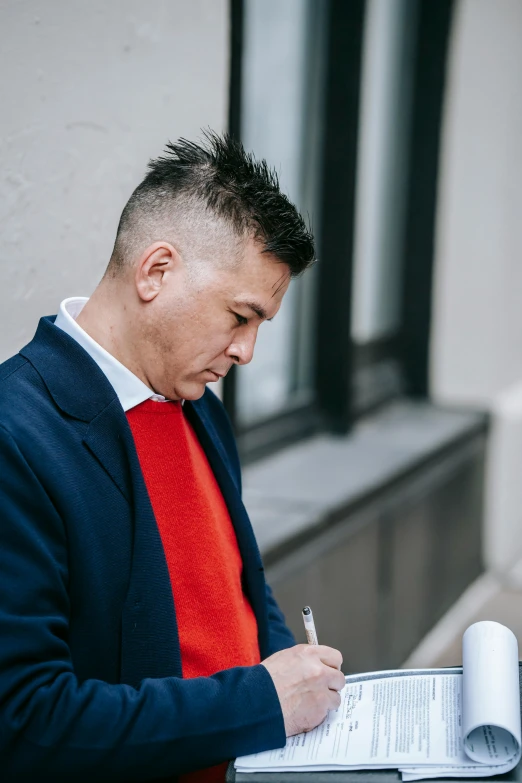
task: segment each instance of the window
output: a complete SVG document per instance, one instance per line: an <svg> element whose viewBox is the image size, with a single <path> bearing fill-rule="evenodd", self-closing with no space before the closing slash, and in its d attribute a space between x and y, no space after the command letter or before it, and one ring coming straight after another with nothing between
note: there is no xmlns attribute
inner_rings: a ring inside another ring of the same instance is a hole
<svg viewBox="0 0 522 783"><path fill-rule="evenodd" d="M344 434L357 417L405 390L426 394L432 264L438 158L446 56L453 0L349 0L232 0L232 50L230 128L256 156L263 157L279 171L282 188L311 221L318 249L319 264L292 284L276 319L260 328L253 363L228 374L223 397L234 424L242 457L248 460L321 429Z"/></svg>
<svg viewBox="0 0 522 783"><path fill-rule="evenodd" d="M354 348L353 407L356 412L363 412L401 390L400 339L402 324L402 282L407 199L413 65L416 5L408 0L370 0L367 4L363 48L360 118L358 146L351 331Z"/></svg>
<svg viewBox="0 0 522 783"><path fill-rule="evenodd" d="M246 0L235 4L241 35L240 83L236 88L240 111L236 121L238 133L246 149L265 159L278 172L282 189L308 219L317 234L318 222L318 177L320 170L323 66L325 27L324 4L309 0ZM265 426L277 416L278 441L284 440L294 413L313 407L315 390L315 270L292 282L276 319L260 327L255 352L255 361L244 367L237 368L225 387L225 400L230 402L230 384L234 384L233 416L240 442L248 442L258 450L266 442L274 439Z"/></svg>
<svg viewBox="0 0 522 783"><path fill-rule="evenodd" d="M321 5L307 0L244 0L240 136L247 150L253 150L257 156L265 158L278 172L282 189L298 207L314 224L317 216L315 203L317 164L317 152L320 148L318 121L319 116L317 72L320 68ZM302 278L292 282L277 318L260 329L256 347L256 361L238 369L236 420L239 428L246 428L269 417L310 403L313 398L314 275L309 273Z"/></svg>

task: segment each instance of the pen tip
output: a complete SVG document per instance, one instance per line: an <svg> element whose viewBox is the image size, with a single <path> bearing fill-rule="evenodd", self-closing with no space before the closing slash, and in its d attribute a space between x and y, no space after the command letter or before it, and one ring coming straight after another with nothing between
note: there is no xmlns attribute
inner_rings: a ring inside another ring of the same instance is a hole
<svg viewBox="0 0 522 783"><path fill-rule="evenodd" d="M303 615L307 615L311 614L311 610L309 606L305 606L302 611Z"/></svg>

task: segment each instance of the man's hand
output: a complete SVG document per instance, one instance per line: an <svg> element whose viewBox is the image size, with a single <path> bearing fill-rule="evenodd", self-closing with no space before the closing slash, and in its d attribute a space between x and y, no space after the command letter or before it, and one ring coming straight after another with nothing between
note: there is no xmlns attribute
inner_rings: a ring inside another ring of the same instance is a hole
<svg viewBox="0 0 522 783"><path fill-rule="evenodd" d="M342 655L338 650L322 645L309 645L302 644L277 652L262 662L272 677L282 709L287 737L305 731L309 731L321 723L326 716L328 710L338 708L341 700L339 693L345 685L345 677L339 669L342 663Z"/></svg>

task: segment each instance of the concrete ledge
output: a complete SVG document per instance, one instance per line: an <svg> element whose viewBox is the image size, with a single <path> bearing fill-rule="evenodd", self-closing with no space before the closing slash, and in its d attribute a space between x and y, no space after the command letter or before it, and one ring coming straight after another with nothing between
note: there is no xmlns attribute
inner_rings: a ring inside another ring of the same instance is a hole
<svg viewBox="0 0 522 783"><path fill-rule="evenodd" d="M269 558L298 540L313 534L316 530L388 486L475 432L487 430L487 419L483 413L438 408L426 402L404 401L394 403L370 418L361 421L349 435L341 438L323 435L314 437L247 467L244 471L244 501L250 515L262 553Z"/></svg>
<svg viewBox="0 0 522 783"><path fill-rule="evenodd" d="M403 664L403 668L425 668L458 665L462 664L462 636L467 627L473 623L483 620L492 620L505 625L513 631L519 644L519 651L522 651L522 561L518 561L512 569L502 573L486 572L473 582L448 611L422 640Z"/></svg>

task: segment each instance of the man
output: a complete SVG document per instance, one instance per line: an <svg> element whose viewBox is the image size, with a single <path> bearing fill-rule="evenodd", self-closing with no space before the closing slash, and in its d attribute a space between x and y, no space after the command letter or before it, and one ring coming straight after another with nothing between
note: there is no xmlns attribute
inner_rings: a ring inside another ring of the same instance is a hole
<svg viewBox="0 0 522 783"><path fill-rule="evenodd" d="M265 581L258 549L241 498L240 467L226 412L206 384L251 359L259 325L276 315L291 278L313 262L313 243L300 216L279 189L275 175L244 152L239 143L210 134L202 147L182 139L155 162L124 208L108 270L90 300L66 299L55 318L42 318L33 341L0 367L0 760L2 781L103 781L170 779L202 768L204 780L223 780L225 759L284 745L285 737L316 726L338 702L343 683L340 653L330 648L297 646Z"/></svg>

